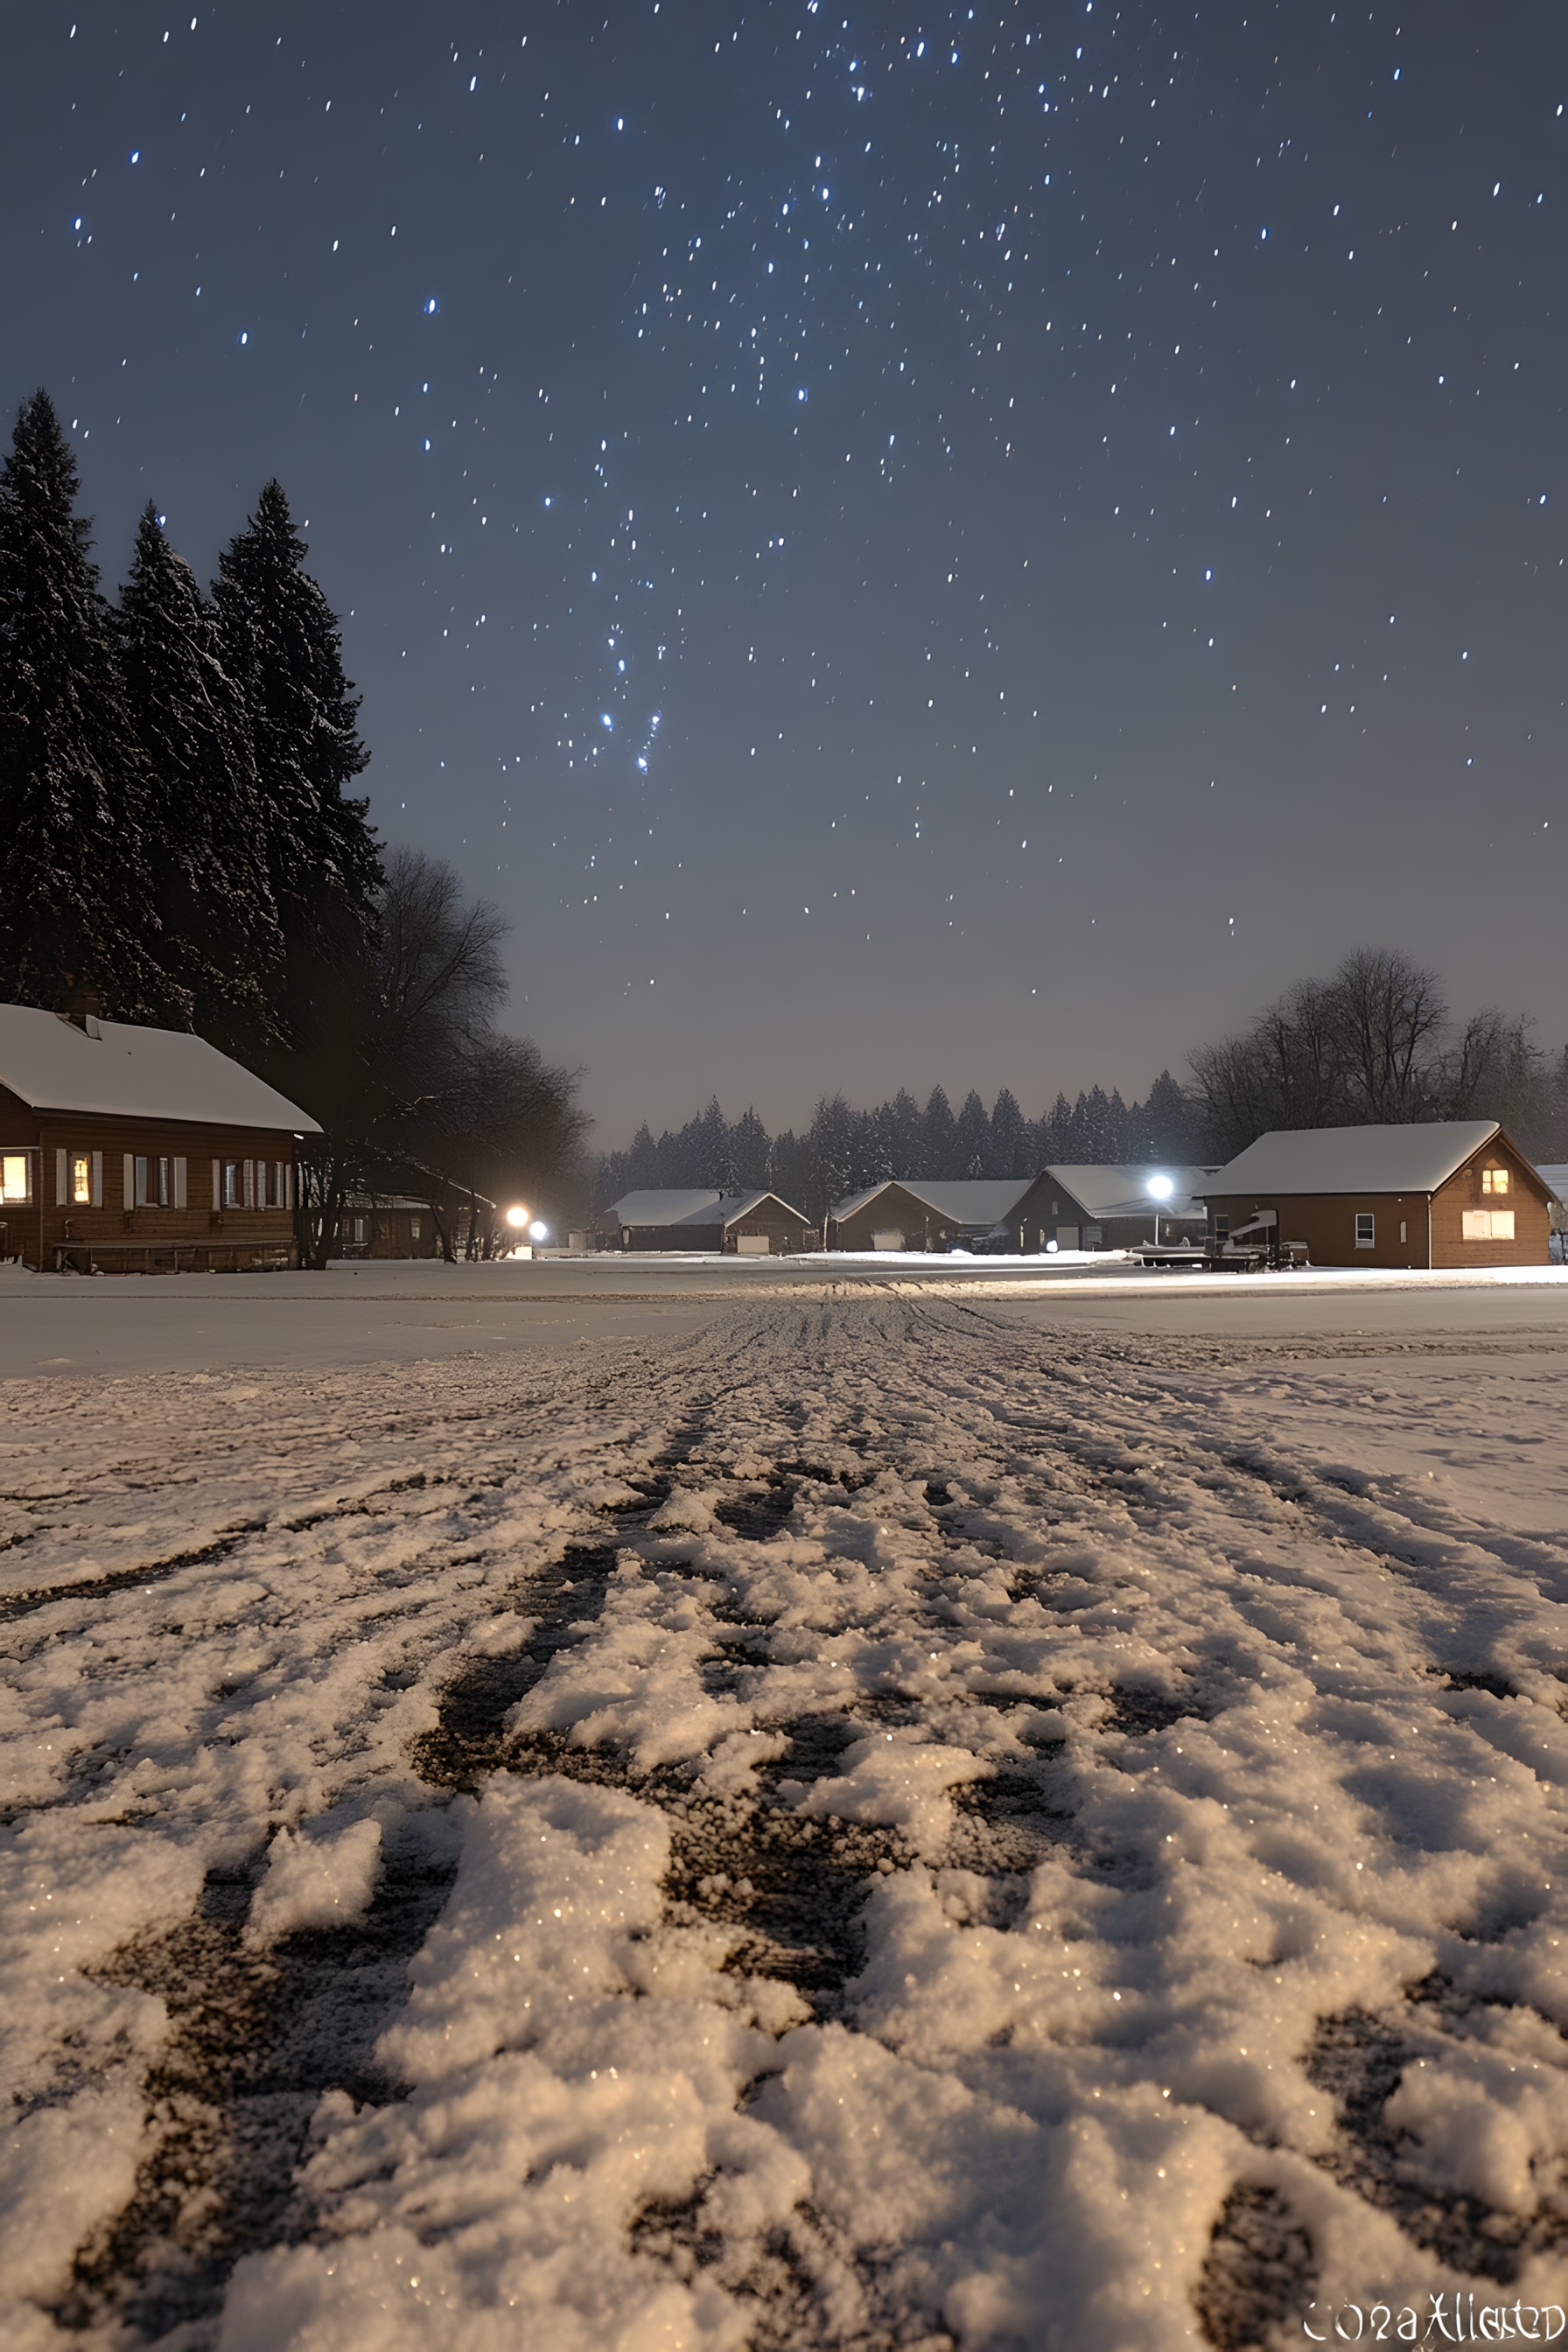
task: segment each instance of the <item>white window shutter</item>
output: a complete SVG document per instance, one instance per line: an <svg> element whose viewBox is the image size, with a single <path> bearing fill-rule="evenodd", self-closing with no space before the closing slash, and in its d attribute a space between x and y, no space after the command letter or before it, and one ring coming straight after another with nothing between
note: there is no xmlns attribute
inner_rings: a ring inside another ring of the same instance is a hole
<svg viewBox="0 0 1568 2352"><path fill-rule="evenodd" d="M104 1155L100 1150L92 1151L90 1158L90 1191L91 1205L95 1208L101 1208L103 1204L104 1177Z"/></svg>
<svg viewBox="0 0 1568 2352"><path fill-rule="evenodd" d="M65 1148L56 1148L56 1191L57 1205L68 1205L69 1198L68 1188L68 1153Z"/></svg>
<svg viewBox="0 0 1568 2352"><path fill-rule="evenodd" d="M135 1207L135 1155L127 1152L122 1159L122 1205L127 1211Z"/></svg>
<svg viewBox="0 0 1568 2352"><path fill-rule="evenodd" d="M173 1206L178 1210L184 1210L188 1203L188 1161L184 1156L177 1156L172 1160L173 1192Z"/></svg>

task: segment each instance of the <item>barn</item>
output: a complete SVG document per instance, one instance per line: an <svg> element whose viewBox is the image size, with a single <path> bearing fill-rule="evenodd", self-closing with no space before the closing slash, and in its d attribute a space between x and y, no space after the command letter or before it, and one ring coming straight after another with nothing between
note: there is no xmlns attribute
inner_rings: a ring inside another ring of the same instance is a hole
<svg viewBox="0 0 1568 2352"><path fill-rule="evenodd" d="M100 1272L258 1269L295 1265L296 1145L304 1135L321 1132L315 1121L244 1066L192 1034L6 1003L0 1006L0 1254L40 1270Z"/></svg>
<svg viewBox="0 0 1568 2352"><path fill-rule="evenodd" d="M1262 1215L1274 1218L1278 1240L1305 1242L1313 1265L1452 1269L1546 1265L1548 1261L1552 1191L1496 1120L1479 1119L1268 1132L1205 1181L1203 1188L1214 1231L1221 1237Z"/></svg>
<svg viewBox="0 0 1568 2352"><path fill-rule="evenodd" d="M744 1255L790 1255L815 1247L817 1236L812 1222L770 1190L730 1193L700 1189L655 1188L629 1192L597 1217L593 1229L599 1245L637 1251L717 1252Z"/></svg>

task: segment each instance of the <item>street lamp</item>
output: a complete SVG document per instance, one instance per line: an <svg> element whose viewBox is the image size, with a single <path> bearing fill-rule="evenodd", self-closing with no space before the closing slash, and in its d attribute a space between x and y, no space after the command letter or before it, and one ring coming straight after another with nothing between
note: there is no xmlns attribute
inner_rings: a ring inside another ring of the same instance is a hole
<svg viewBox="0 0 1568 2352"><path fill-rule="evenodd" d="M536 1244L542 1244L549 1240L549 1227L542 1220L534 1219L528 1227L531 1241Z"/></svg>
<svg viewBox="0 0 1568 2352"><path fill-rule="evenodd" d="M1174 1189L1173 1180L1168 1174L1155 1173L1148 1179L1146 1189L1154 1203L1153 1244L1157 1247L1159 1244L1159 1223L1160 1204L1171 1199Z"/></svg>
<svg viewBox="0 0 1568 2352"><path fill-rule="evenodd" d="M515 1231L520 1231L529 1224L531 1214L530 1208L525 1204L519 1203L509 1207L506 1213L506 1223Z"/></svg>

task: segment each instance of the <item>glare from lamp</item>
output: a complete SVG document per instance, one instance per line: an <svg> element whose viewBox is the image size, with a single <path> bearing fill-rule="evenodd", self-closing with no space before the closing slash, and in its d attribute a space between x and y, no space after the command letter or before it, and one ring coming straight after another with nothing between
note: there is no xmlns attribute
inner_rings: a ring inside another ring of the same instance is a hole
<svg viewBox="0 0 1568 2352"><path fill-rule="evenodd" d="M549 1239L549 1228L545 1223L536 1219L530 1225L528 1229L531 1241L536 1244L542 1244Z"/></svg>
<svg viewBox="0 0 1568 2352"><path fill-rule="evenodd" d="M1168 1175L1163 1173L1151 1176L1146 1186L1149 1195L1158 1201L1163 1202L1171 1197L1174 1190L1173 1179Z"/></svg>
<svg viewBox="0 0 1568 2352"><path fill-rule="evenodd" d="M510 1207L506 1211L506 1222L511 1228L520 1230L529 1224L531 1213L527 1205L519 1203Z"/></svg>

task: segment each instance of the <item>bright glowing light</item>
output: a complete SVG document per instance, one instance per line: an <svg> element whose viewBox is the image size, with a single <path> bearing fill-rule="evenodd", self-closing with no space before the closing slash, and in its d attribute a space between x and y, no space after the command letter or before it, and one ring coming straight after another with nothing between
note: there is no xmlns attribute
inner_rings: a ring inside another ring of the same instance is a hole
<svg viewBox="0 0 1568 2352"><path fill-rule="evenodd" d="M545 1243L549 1237L549 1228L545 1223L536 1219L531 1223L528 1229L530 1240L537 1244Z"/></svg>
<svg viewBox="0 0 1568 2352"><path fill-rule="evenodd" d="M1147 1190L1152 1198L1163 1202L1172 1197L1174 1188L1172 1177L1162 1173L1153 1175L1148 1180Z"/></svg>
<svg viewBox="0 0 1568 2352"><path fill-rule="evenodd" d="M531 1212L526 1204L518 1203L509 1208L506 1213L506 1220L510 1227L520 1230L529 1224L531 1219Z"/></svg>

